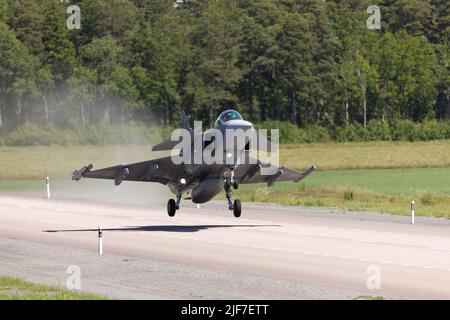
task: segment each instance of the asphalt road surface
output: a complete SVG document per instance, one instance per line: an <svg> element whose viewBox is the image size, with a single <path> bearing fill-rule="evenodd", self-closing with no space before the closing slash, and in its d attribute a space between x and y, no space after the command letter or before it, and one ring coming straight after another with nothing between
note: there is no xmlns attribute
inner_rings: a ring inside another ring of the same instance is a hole
<svg viewBox="0 0 450 320"><path fill-rule="evenodd" d="M418 219L416 225L407 224L408 219L360 219L364 214L356 215L334 214L324 209L298 209L275 206L243 204L243 216L237 220L222 202L214 203L197 208L193 206L182 207L174 218L169 218L163 206L128 206L64 200L52 200L7 196L0 196L0 273L48 283L64 285L66 264L79 264L87 279L82 289L121 298L273 298L316 299L355 298L359 295L382 296L388 298L450 299L450 226L446 221ZM98 242L96 227L103 225L104 256L100 257L96 253Z"/></svg>

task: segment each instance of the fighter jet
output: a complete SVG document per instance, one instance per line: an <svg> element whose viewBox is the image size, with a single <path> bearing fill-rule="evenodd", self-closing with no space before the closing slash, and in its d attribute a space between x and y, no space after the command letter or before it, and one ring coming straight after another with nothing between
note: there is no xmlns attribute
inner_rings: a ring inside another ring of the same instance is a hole
<svg viewBox="0 0 450 320"><path fill-rule="evenodd" d="M171 150L172 155L142 162L115 166L97 170L92 170L94 165L90 164L72 172L72 179L78 181L83 178L112 179L118 186L124 181L156 182L167 186L176 197L167 201L167 212L170 217L174 217L176 212L180 207L181 199L191 200L194 204L200 204L208 202L221 192L225 192L229 210L237 217L241 216L241 202L237 199L233 201L231 188L238 189L240 184L266 183L270 187L277 181L289 181L298 182L306 177L317 168L312 166L302 173L258 158L258 151L263 151L268 153L275 152L277 145L262 134L248 134L259 132L235 110L226 110L219 115L212 128L204 132L191 128L186 114L182 111L180 129L187 133L184 137L185 142L181 136L178 140L167 140L153 147L151 151L166 151ZM235 139L227 139L229 131L236 134L237 138L245 136L244 143L238 144L223 143L228 142ZM177 148L182 142L186 148ZM213 158L220 161L211 161Z"/></svg>

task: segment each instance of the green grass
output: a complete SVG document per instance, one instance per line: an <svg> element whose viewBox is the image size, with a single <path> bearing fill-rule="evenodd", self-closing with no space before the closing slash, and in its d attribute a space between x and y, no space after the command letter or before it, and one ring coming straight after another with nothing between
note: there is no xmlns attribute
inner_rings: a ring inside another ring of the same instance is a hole
<svg viewBox="0 0 450 320"><path fill-rule="evenodd" d="M321 170L363 169L382 168L433 168L450 167L450 140L426 142L372 142L350 143L333 143L290 145L283 145L280 152L281 164L300 170L314 164ZM163 152L152 153L150 146L66 146L6 147L0 147L0 180L26 180L41 179L46 176L50 176L54 179L68 178L74 169L78 169L85 164L93 163L96 168L124 163L136 162L168 154Z"/></svg>
<svg viewBox="0 0 450 320"><path fill-rule="evenodd" d="M269 189L265 184L247 185L240 185L239 189L234 192L234 197L239 198L243 201L258 202L269 202L287 205L313 207L337 207L361 211L374 211L385 212L408 216L410 201L415 200L417 204L416 215L450 218L450 168L419 168L417 169L375 169L319 171L315 172L299 184L291 182L278 182ZM45 185L43 180L38 181L32 180L21 181L17 180L0 181L0 192L28 192L43 195L45 194ZM52 181L52 192L56 194L60 192L78 194L82 188L94 186L95 181L86 181L85 186L69 180L60 181ZM134 183L136 196L146 197L146 189L139 187L138 183ZM224 199L224 195L220 194L219 198Z"/></svg>
<svg viewBox="0 0 450 320"><path fill-rule="evenodd" d="M383 168L413 168L450 167L450 140L439 140L441 141L419 142L363 142L341 143L322 143L295 145L283 145L280 152L282 164L298 169L305 168L315 163L320 170L362 169Z"/></svg>
<svg viewBox="0 0 450 320"><path fill-rule="evenodd" d="M270 190L274 192L288 192L294 190L301 190L313 188L335 189L345 187L360 191L388 195L410 195L420 193L432 193L438 195L443 195L450 196L450 168L418 168L416 169L374 169L317 171L310 175L298 185L287 182L280 182L275 184ZM253 190L256 186L249 185L242 185L242 190ZM257 188L262 185L256 185Z"/></svg>
<svg viewBox="0 0 450 320"><path fill-rule="evenodd" d="M85 164L93 163L96 168L113 165L120 163L127 163L140 161L152 158L157 156L161 153L152 154L150 147L134 146L70 146L66 147L58 146L39 146L35 147L0 147L0 161L2 168L0 171L0 180L33 180L42 179L47 176L57 179L62 179L69 178L73 170L81 168Z"/></svg>
<svg viewBox="0 0 450 320"><path fill-rule="evenodd" d="M255 187L255 190L240 190L234 195L243 201L265 203L277 203L282 205L310 207L330 207L343 208L352 211L367 211L382 212L399 215L409 215L410 202L414 199L417 203L416 208L416 215L419 216L450 218L450 196L435 195L427 193L423 194L418 193L400 196L380 194L366 192L356 189L352 189L353 197L350 199L344 195L348 192L348 187L324 188L307 188L301 189L301 187L293 188L289 191L276 191L268 189L265 187Z"/></svg>
<svg viewBox="0 0 450 320"><path fill-rule="evenodd" d="M17 278L12 278L0 276L0 300L103 300L107 298L97 295L73 291L65 290L52 286L37 284Z"/></svg>
<svg viewBox="0 0 450 320"><path fill-rule="evenodd" d="M235 195L244 201L263 202L272 202L286 205L318 207L336 207L360 211L376 211L408 216L410 203L413 199L417 203L416 214L422 216L429 216L450 218L450 168L419 168L417 169L376 169L319 171L312 174L298 185L291 182L278 182L269 189L265 184L249 185L241 185Z"/></svg>
<svg viewBox="0 0 450 320"><path fill-rule="evenodd" d="M385 300L383 296L359 296L354 299L355 300Z"/></svg>
<svg viewBox="0 0 450 320"><path fill-rule="evenodd" d="M39 180L0 180L0 193L20 193L24 192L35 193L41 191L45 191L45 182L44 178ZM76 183L68 179L64 180L57 180L55 181L51 180L51 186L52 190L66 189L67 188L76 187Z"/></svg>

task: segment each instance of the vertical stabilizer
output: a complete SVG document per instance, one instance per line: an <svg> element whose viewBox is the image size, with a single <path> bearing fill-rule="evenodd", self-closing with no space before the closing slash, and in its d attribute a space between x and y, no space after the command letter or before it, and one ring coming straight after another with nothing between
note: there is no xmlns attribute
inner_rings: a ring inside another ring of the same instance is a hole
<svg viewBox="0 0 450 320"><path fill-rule="evenodd" d="M188 130L191 130L191 128L189 124L189 118L186 114L184 110L183 110L181 114L180 128Z"/></svg>

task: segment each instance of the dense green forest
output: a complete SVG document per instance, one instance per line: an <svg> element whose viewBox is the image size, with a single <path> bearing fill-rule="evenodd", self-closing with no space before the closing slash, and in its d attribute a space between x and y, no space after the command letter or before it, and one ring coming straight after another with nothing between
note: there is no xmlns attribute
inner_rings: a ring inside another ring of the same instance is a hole
<svg viewBox="0 0 450 320"><path fill-rule="evenodd" d="M339 134L372 125L377 132L387 127L391 138L398 122L419 128L421 121L437 126L450 118L450 87L449 64L450 12L448 0L352 0L334 1L312 0L186 0L175 5L172 0L81 0L63 4L58 0L0 0L0 131L4 134L30 124L68 128L93 125L148 124L168 126L178 122L180 109L209 124L224 108L236 108L248 119L260 124L275 121L290 122L289 128L314 129L339 139ZM81 30L69 30L66 25L68 5L77 4L81 10ZM366 8L375 4L381 8L381 30L370 30L365 23L370 15ZM450 128L446 125L443 136L450 135Z"/></svg>

